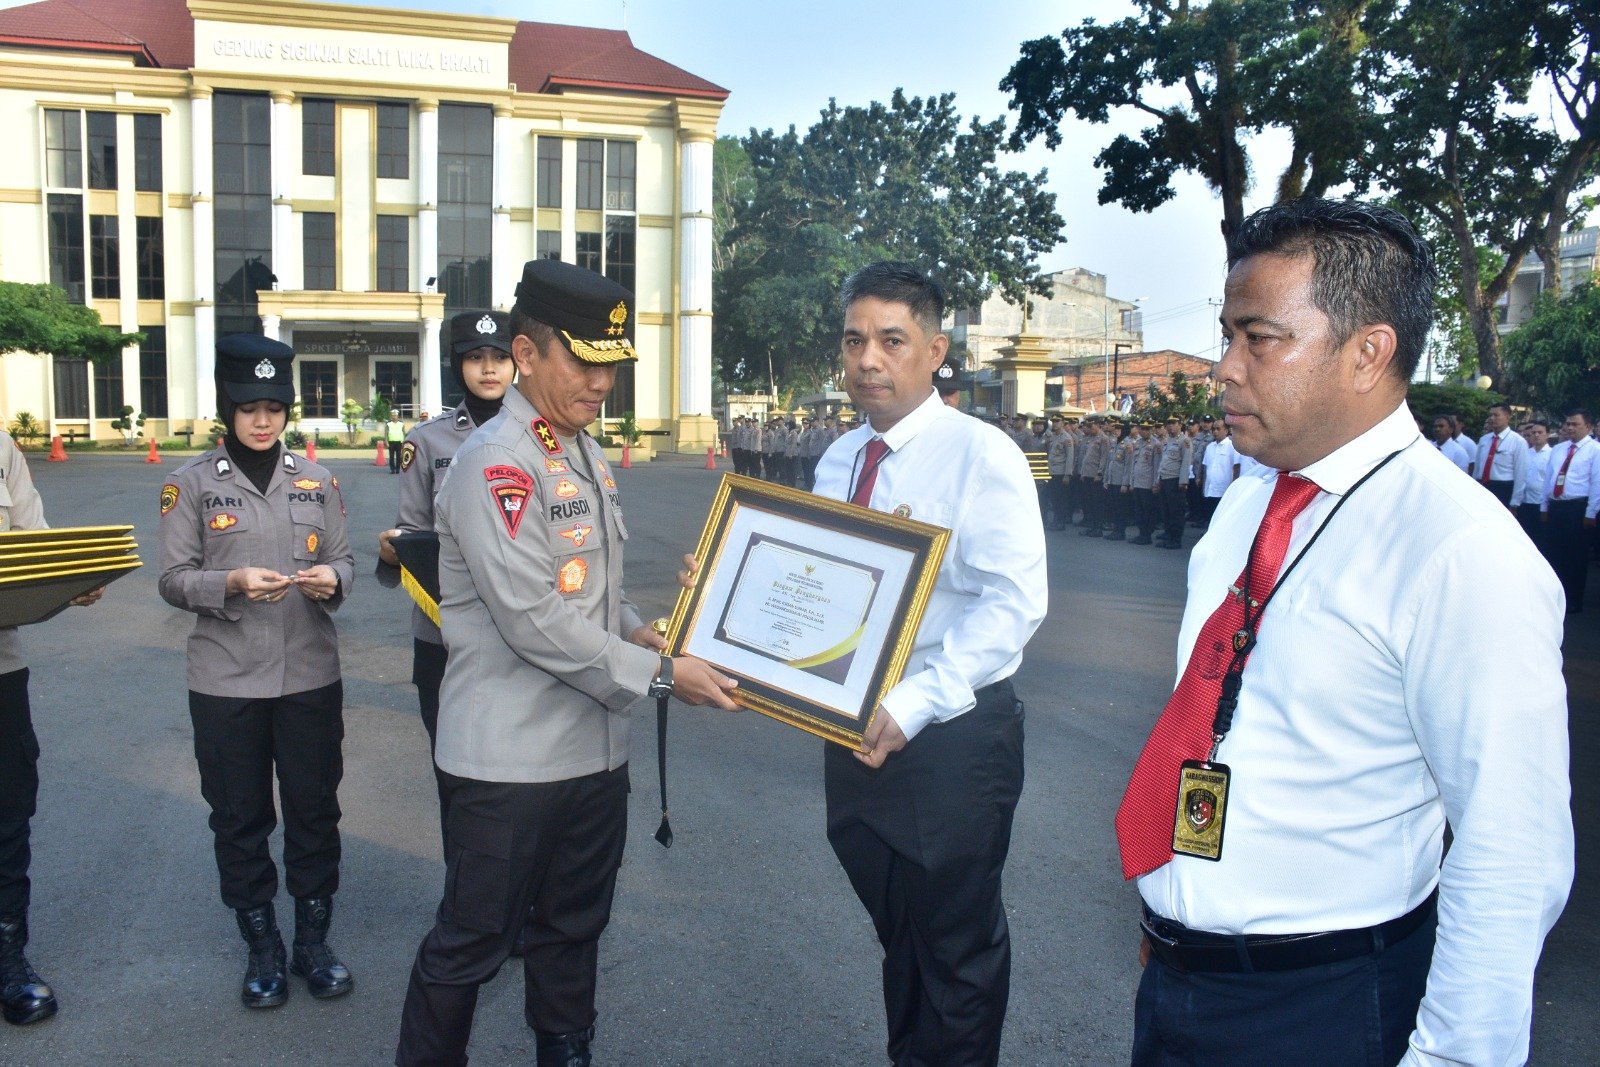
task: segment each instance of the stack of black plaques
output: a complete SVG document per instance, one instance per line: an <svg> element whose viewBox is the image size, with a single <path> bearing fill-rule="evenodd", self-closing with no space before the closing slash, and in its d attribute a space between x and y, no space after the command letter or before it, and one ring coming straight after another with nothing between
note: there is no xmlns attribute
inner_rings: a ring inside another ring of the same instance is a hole
<svg viewBox="0 0 1600 1067"><path fill-rule="evenodd" d="M41 622L56 615L75 599L141 566L131 525L0 531L0 627L14 627Z"/></svg>

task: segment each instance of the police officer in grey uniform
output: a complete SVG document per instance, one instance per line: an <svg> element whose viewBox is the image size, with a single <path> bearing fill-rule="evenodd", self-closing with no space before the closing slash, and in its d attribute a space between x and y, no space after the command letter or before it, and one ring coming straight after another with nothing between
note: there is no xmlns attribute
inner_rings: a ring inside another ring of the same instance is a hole
<svg viewBox="0 0 1600 1067"><path fill-rule="evenodd" d="M354 576L341 491L328 469L283 449L279 441L294 397L291 347L257 335L230 335L216 344L217 396L227 431L223 446L182 465L161 491L161 595L169 604L198 615L188 643L188 690L202 794L209 805L223 902L233 909L250 953L241 998L248 1007L275 1007L286 1000L285 951L272 908L279 877L267 845L276 821L272 789L275 770L283 806L285 879L295 902L296 929L290 971L306 980L313 997L341 996L352 988L352 977L326 943L341 854L337 790L342 774L342 679L332 615L352 589Z"/></svg>
<svg viewBox="0 0 1600 1067"><path fill-rule="evenodd" d="M1187 491L1192 463L1192 446L1178 419L1167 419L1166 433L1157 467L1157 476L1163 532L1163 547L1176 550L1182 548Z"/></svg>
<svg viewBox="0 0 1600 1067"><path fill-rule="evenodd" d="M29 670L22 656L20 636L15 628L0 629L0 1010L8 1024L25 1025L41 1021L58 1013L58 1001L51 987L36 973L24 952L29 936L27 917L30 903L30 822L36 811L39 746L32 724L28 685ZM43 507L24 457L8 433L0 429L0 531L47 528ZM71 601L79 605L95 603L102 593L97 589Z"/></svg>
<svg viewBox="0 0 1600 1067"><path fill-rule="evenodd" d="M1050 442L1047 461L1050 474L1051 519L1046 528L1050 530L1064 530L1071 520L1068 490L1073 471L1076 445L1076 434L1070 430L1058 419L1057 429Z"/></svg>
<svg viewBox="0 0 1600 1067"><path fill-rule="evenodd" d="M1134 521L1138 528L1138 535L1131 543L1139 545L1153 544L1153 533L1157 523L1157 505L1155 473L1161 446L1154 438L1154 423L1145 421L1135 424L1134 432L1135 445L1129 478L1130 496L1132 500Z"/></svg>
<svg viewBox="0 0 1600 1067"><path fill-rule="evenodd" d="M1088 419L1083 463L1080 469L1079 481L1083 496L1084 521L1081 536L1096 538L1103 536L1103 526L1107 518L1103 480L1110 451L1111 439L1100 416Z"/></svg>
<svg viewBox="0 0 1600 1067"><path fill-rule="evenodd" d="M591 1061L598 940L607 923L626 834L629 704L645 693L734 708L726 693L735 685L699 660L658 655L663 644L622 593L623 551L628 532L616 483L598 445L585 433L613 384L618 363L637 359L630 341L635 302L628 290L593 272L551 259L526 264L511 318L512 348L519 376L499 415L478 429L459 450L435 502L440 552L441 626L450 653L442 686L436 759L449 791L445 891L435 925L419 947L406 994L396 1064L464 1065L479 987L495 975L522 933L526 1021L536 1032L537 1064L582 1067Z"/></svg>
<svg viewBox="0 0 1600 1067"><path fill-rule="evenodd" d="M1131 499L1129 495L1129 479L1132 460L1132 447L1127 437L1128 429L1121 419L1113 419L1107 430L1111 441L1103 481L1106 504L1105 539L1109 541L1126 541L1126 532L1131 513Z"/></svg>
<svg viewBox="0 0 1600 1067"><path fill-rule="evenodd" d="M450 326L450 373L465 397L455 408L413 428L400 450L401 485L395 528L380 534L380 558L391 566L399 563L388 540L404 532L434 532L434 498L454 455L474 429L499 413L504 395L516 374L510 353L509 314L496 311L470 311L453 316ZM436 742L439 691L447 656L439 629L419 607L412 606L413 682L417 687L421 717L430 741L430 763ZM438 778L441 830L446 824L447 793L442 778Z"/></svg>

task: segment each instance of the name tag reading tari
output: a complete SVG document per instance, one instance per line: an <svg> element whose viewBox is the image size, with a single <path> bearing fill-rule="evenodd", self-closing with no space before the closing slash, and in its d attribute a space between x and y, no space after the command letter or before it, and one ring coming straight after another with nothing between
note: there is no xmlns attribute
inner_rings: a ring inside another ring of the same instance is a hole
<svg viewBox="0 0 1600 1067"><path fill-rule="evenodd" d="M1172 847L1174 853L1215 861L1219 860L1223 845L1224 823L1231 770L1225 765L1186 759L1181 765Z"/></svg>

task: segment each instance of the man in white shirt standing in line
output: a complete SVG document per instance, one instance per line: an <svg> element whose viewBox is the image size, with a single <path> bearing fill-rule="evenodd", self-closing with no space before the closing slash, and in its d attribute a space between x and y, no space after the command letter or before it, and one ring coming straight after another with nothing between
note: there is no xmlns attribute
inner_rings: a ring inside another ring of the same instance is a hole
<svg viewBox="0 0 1600 1067"><path fill-rule="evenodd" d="M1210 428L1212 439L1205 447L1201 469L1203 509L1200 522L1207 527L1226 488L1239 476L1240 467L1239 457L1232 443L1226 420L1214 420Z"/></svg>
<svg viewBox="0 0 1600 1067"><path fill-rule="evenodd" d="M1543 548L1565 591L1567 614L1582 614L1587 582L1589 543L1600 507L1600 444L1593 439L1594 419L1591 413L1580 409L1569 414L1563 424L1564 441L1553 449L1547 463L1545 499L1543 503L1545 531Z"/></svg>
<svg viewBox="0 0 1600 1067"><path fill-rule="evenodd" d="M1536 547L1542 545L1543 537L1542 509L1550 451L1548 423L1540 418L1522 424L1521 433L1528 446L1528 466L1520 496L1513 496L1512 506L1524 531Z"/></svg>
<svg viewBox="0 0 1600 1067"><path fill-rule="evenodd" d="M1027 461L1003 432L942 404L931 382L949 343L940 330L944 301L938 285L908 265L880 263L861 268L843 283L845 389L868 423L840 437L817 464L815 493L948 528L950 538L902 680L881 699L858 753L832 743L824 745L828 837L884 947L883 982L890 1059L895 1065L997 1064L1009 991L1010 943L1000 882L1023 778L1023 710L1010 681L1027 642L1047 612L1047 580L1043 531Z"/></svg>
<svg viewBox="0 0 1600 1067"><path fill-rule="evenodd" d="M1561 589L1510 515L1421 440L1404 397L1431 323L1436 276L1430 252L1403 215L1375 205L1304 197L1252 214L1231 237L1221 324L1226 347L1216 372L1236 448L1278 470L1230 491L1189 561L1188 599L1178 641L1180 680L1140 756L1116 820L1125 877L1138 878L1147 962L1136 1000L1134 1065L1523 1063L1528 1056L1533 974L1547 932L1562 910L1573 876L1566 695L1561 669ZM1509 590L1524 598L1522 619L1484 639L1483 607ZM1447 822L1455 835L1447 856L1441 847Z"/></svg>
<svg viewBox="0 0 1600 1067"><path fill-rule="evenodd" d="M1527 471L1527 442L1510 428L1511 412L1508 404L1496 403L1490 407L1486 422L1486 432L1478 443L1471 473L1504 505L1513 509L1513 496L1520 498L1524 490Z"/></svg>
<svg viewBox="0 0 1600 1067"><path fill-rule="evenodd" d="M1464 473L1468 473L1471 463L1470 455L1453 438L1453 422L1449 416L1440 415L1432 422L1432 435L1434 446L1453 464Z"/></svg>

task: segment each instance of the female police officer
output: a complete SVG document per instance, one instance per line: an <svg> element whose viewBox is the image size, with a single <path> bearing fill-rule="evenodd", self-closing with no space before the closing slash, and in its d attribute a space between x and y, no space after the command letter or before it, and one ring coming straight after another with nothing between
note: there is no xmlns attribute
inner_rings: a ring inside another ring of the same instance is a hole
<svg viewBox="0 0 1600 1067"><path fill-rule="evenodd" d="M223 901L233 909L250 954L241 999L250 1007L273 1007L286 1000L285 949L273 915L278 875L267 846L275 822L271 783L275 766L284 813L284 862L289 890L297 904L292 973L306 978L313 997L333 997L350 991L353 978L325 942L340 860L338 786L342 773L342 685L335 630L329 615L352 589L353 566L338 483L325 468L284 450L279 442L294 395L289 346L257 335L232 335L216 345L217 397L227 432L224 446L181 466L162 491L162 597L199 617L188 644L188 688L202 792L209 805Z"/></svg>

